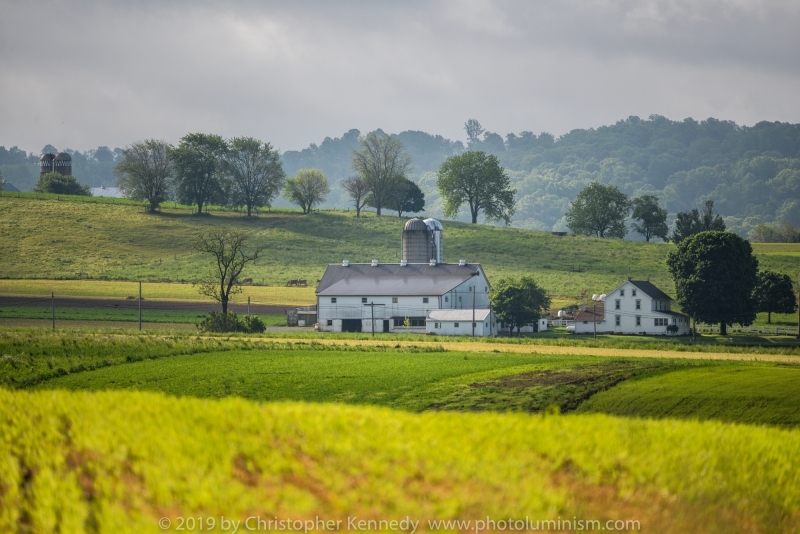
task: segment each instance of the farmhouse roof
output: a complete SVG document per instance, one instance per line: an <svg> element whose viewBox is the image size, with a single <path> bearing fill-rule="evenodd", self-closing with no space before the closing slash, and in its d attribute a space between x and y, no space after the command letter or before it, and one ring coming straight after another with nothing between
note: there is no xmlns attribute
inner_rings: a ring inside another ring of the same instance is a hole
<svg viewBox="0 0 800 534"><path fill-rule="evenodd" d="M0 190L2 190L8 192L19 192L20 190L18 189L12 184L6 181L3 181L0 185Z"/></svg>
<svg viewBox="0 0 800 534"><path fill-rule="evenodd" d="M655 286L655 285L648 281L643 281L629 280L629 281L648 296L656 300L672 300L671 297Z"/></svg>
<svg viewBox="0 0 800 534"><path fill-rule="evenodd" d="M575 322L590 322L588 321L602 322L605 320L604 311L604 307L598 306L595 313L594 307L579 311L575 317Z"/></svg>
<svg viewBox="0 0 800 534"><path fill-rule="evenodd" d="M350 264L346 266L339 264L330 264L318 285L316 293L321 296L364 296L368 295L383 296L443 295L482 270L480 264L438 264L433 266L427 264L380 264L376 266L369 264Z"/></svg>
<svg viewBox="0 0 800 534"><path fill-rule="evenodd" d="M456 321L473 322L473 309L462 309L460 310L433 310L429 313L428 320L441 321ZM491 312L489 309L474 309L474 321L485 321Z"/></svg>

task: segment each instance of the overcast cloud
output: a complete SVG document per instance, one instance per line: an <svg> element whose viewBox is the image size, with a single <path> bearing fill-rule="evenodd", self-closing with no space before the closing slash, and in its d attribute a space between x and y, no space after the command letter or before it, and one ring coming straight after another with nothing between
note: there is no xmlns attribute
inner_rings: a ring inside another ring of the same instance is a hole
<svg viewBox="0 0 800 534"><path fill-rule="evenodd" d="M160 137L174 143L187 132L199 131L231 136L252 135L289 151L352 129L419 130L464 140L463 123L472 116L500 135L526 130L560 135L572 129L602 126L633 115L661 114L673 119L715 117L749 125L761 120L800 123L800 2L740 0L436 1L203 1L71 1L37 2L0 0L0 144L37 151L47 143L81 150L101 145L122 146L143 138Z"/></svg>

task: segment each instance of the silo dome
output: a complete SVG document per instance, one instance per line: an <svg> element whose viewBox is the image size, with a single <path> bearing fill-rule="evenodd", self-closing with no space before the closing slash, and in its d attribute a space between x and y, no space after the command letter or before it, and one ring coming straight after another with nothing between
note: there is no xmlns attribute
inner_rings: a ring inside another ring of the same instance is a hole
<svg viewBox="0 0 800 534"><path fill-rule="evenodd" d="M54 163L55 155L51 153L46 153L41 155L40 160L40 176L47 173L54 172Z"/></svg>
<svg viewBox="0 0 800 534"><path fill-rule="evenodd" d="M55 160L60 161L71 161L71 155L65 152L60 152L55 156Z"/></svg>
<svg viewBox="0 0 800 534"><path fill-rule="evenodd" d="M412 219L408 220L404 226L404 231L427 231L427 225L422 220L415 218Z"/></svg>
<svg viewBox="0 0 800 534"><path fill-rule="evenodd" d="M47 154L42 154L40 158L40 162L47 162L51 161L56 157L51 153L45 153Z"/></svg>

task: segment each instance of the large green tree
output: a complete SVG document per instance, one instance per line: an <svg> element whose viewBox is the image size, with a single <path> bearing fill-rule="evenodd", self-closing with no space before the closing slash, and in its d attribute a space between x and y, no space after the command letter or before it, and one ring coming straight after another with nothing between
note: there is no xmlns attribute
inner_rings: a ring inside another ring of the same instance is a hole
<svg viewBox="0 0 800 534"><path fill-rule="evenodd" d="M630 209L630 199L616 187L597 182L593 182L579 193L571 204L571 208L566 214L567 226L575 235L587 235L603 238L608 237L623 238L626 233L625 221Z"/></svg>
<svg viewBox="0 0 800 534"><path fill-rule="evenodd" d="M197 205L198 215L202 213L203 206L215 200L222 201L224 192L222 184L224 159L227 149L227 144L221 136L212 134L190 133L183 137L177 147L171 151L171 158L175 167L178 199L183 203Z"/></svg>
<svg viewBox="0 0 800 534"><path fill-rule="evenodd" d="M707 200L701 213L697 208L693 208L690 212L681 212L677 214L672 240L676 244L691 236L704 231L725 231L726 226L721 216L714 211L714 200Z"/></svg>
<svg viewBox="0 0 800 534"><path fill-rule="evenodd" d="M395 188L405 179L411 165L411 158L406 151L401 140L396 136L387 135L381 132L372 132L359 139L359 148L352 153L352 168L366 183L369 190L370 205L376 208L376 215L381 216L382 209L394 193Z"/></svg>
<svg viewBox="0 0 800 534"><path fill-rule="evenodd" d="M526 276L518 279L507 278L501 279L491 291L490 298L492 309L501 321L508 324L511 334L516 327L518 336L522 327L535 323L550 306L551 301L544 289L537 285L533 278Z"/></svg>
<svg viewBox="0 0 800 534"><path fill-rule="evenodd" d="M756 303L752 295L757 283L758 262L753 254L751 244L734 233L705 230L682 241L675 250L668 255L667 264L675 283L677 301L684 312L701 322L720 325L720 335L727 335L727 327L734 324L749 325L756 319Z"/></svg>
<svg viewBox="0 0 800 534"><path fill-rule="evenodd" d="M794 313L797 309L797 302L793 287L792 281L790 275L767 271L759 271L755 290L753 295L756 303L756 308L758 312L764 312L768 313L768 323L771 323L771 313Z"/></svg>
<svg viewBox="0 0 800 534"><path fill-rule="evenodd" d="M330 191L327 179L324 173L318 169L300 169L294 178L287 178L284 193L284 197L291 202L299 205L305 214L309 214L315 204L318 204L324 201L326 196Z"/></svg>
<svg viewBox="0 0 800 534"><path fill-rule="evenodd" d="M173 175L173 167L170 158L171 145L165 141L153 139L136 142L123 149L123 159L116 165L115 172L118 177L118 186L125 196L137 200L146 200L148 204L148 211L154 213L159 205L170 197L171 182Z"/></svg>
<svg viewBox="0 0 800 534"><path fill-rule="evenodd" d="M52 172L41 175L33 192L69 195L91 196L91 192L88 185L80 185L75 177L70 175L63 175L56 172Z"/></svg>
<svg viewBox="0 0 800 534"><path fill-rule="evenodd" d="M273 200L281 191L284 185L285 177L278 150L272 147L270 143L263 143L259 140L251 137L241 137L230 140L224 159L224 168L227 175L231 180L231 203L237 206L245 206L249 218L253 209L265 206L270 206Z"/></svg>
<svg viewBox="0 0 800 534"><path fill-rule="evenodd" d="M403 179L396 187L393 194L389 198L386 205L389 208L398 212L398 217L402 217L402 212L417 213L423 210L425 206L425 201L424 194L416 183L407 179ZM367 198L367 204L371 205L369 195Z"/></svg>
<svg viewBox="0 0 800 534"><path fill-rule="evenodd" d="M437 187L444 201L444 214L448 217L456 217L462 205L466 203L469 207L472 223L476 224L481 211L487 221L502 221L509 225L515 209L515 190L511 189L509 178L495 156L481 152L469 151L460 155L448 157L438 169Z"/></svg>
<svg viewBox="0 0 800 534"><path fill-rule="evenodd" d="M657 196L651 195L645 195L635 198L632 202L632 218L634 222L632 226L633 230L645 237L646 241L649 242L651 238L658 237L664 241L668 241L668 234L669 228L666 222L667 216L667 210L659 206L659 200Z"/></svg>

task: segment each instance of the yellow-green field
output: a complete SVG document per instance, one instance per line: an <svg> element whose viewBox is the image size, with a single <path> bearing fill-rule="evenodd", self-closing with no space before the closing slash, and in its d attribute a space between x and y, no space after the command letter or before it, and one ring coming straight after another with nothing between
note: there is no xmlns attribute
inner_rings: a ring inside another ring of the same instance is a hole
<svg viewBox="0 0 800 534"><path fill-rule="evenodd" d="M0 391L0 481L0 530L43 532L148 532L187 530L187 517L202 518L204 530L223 531L222 517L233 521L280 520L339 521L344 532L350 519L418 521L416 531L436 531L430 521L456 519L474 522L444 531L476 531L475 520L556 520L629 521L630 530L652 532L792 532L800 528L800 438L798 432L709 422L641 421L603 416L542 416L438 413L415 415L379 408L296 404L259 405L236 399L213 401L140 393L72 393L49 391L33 393Z"/></svg>
<svg viewBox="0 0 800 534"><path fill-rule="evenodd" d="M138 295L139 287L138 282L132 282L93 280L62 280L0 279L0 295L49 297L52 291L58 297L106 298L115 299ZM246 302L248 295L253 303L295 306L302 306L315 303L314 287L256 286L244 285L241 293L234 296L234 302ZM148 300L180 300L208 302L208 298L200 295L197 288L191 284L142 282L142 296Z"/></svg>

